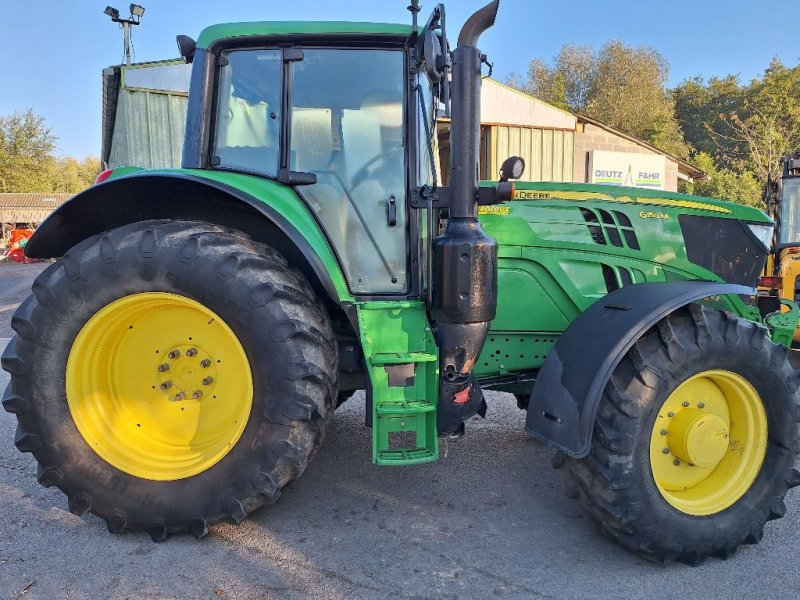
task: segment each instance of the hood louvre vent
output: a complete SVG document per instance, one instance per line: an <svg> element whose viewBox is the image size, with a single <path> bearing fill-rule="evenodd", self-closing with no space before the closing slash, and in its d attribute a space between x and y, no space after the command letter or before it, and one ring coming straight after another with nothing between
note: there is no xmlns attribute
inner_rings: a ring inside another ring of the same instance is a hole
<svg viewBox="0 0 800 600"><path fill-rule="evenodd" d="M586 223L593 241L601 245L610 245L621 248L627 247L633 250L640 250L639 242L630 219L626 214L619 211L609 211L602 209L595 210L581 207L580 211Z"/></svg>

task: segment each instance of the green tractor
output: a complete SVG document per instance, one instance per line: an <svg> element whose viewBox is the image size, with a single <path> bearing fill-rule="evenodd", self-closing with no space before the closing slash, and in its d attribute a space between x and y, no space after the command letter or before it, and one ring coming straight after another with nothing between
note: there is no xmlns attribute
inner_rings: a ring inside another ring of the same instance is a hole
<svg viewBox="0 0 800 600"><path fill-rule="evenodd" d="M470 16L451 51L441 4L421 27L412 1L412 26L365 23L267 22L211 26L195 41L179 36L181 55L193 64L182 169L168 170L117 169L53 213L25 248L28 257L57 259L37 279L12 321L15 332L1 363L12 376L2 404L19 419L15 446L36 458L40 483L62 489L74 514L92 512L105 520L111 533L143 529L157 541L186 530L201 538L219 520L242 521L300 476L319 448L337 406L359 389L366 389L366 425L372 428L372 460L379 465L411 465L437 460L439 436L460 436L468 419L486 412L483 389L512 392L527 412L526 431L557 449L556 464L567 471L570 491L606 534L650 560L696 563L760 540L765 522L784 515L786 490L800 482L796 464L800 415L800 378L786 360L799 309L761 315L753 300L774 224L759 210L697 197L635 189L569 184L513 184L525 168L519 158L506 160L499 181L478 183L481 70L486 58L477 48L478 37L496 20L497 0ZM438 185L434 131L441 110L451 114L449 186Z"/></svg>

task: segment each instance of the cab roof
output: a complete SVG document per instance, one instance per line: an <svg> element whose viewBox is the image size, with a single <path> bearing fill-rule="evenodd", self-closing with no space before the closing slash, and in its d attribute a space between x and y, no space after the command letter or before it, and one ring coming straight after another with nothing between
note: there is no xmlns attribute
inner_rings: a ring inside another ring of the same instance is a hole
<svg viewBox="0 0 800 600"><path fill-rule="evenodd" d="M197 42L197 48L207 49L219 40L249 36L292 35L323 35L327 34L346 35L377 35L410 36L414 30L411 25L403 24L333 21L262 21L260 22L230 23L213 25L206 28L202 31Z"/></svg>

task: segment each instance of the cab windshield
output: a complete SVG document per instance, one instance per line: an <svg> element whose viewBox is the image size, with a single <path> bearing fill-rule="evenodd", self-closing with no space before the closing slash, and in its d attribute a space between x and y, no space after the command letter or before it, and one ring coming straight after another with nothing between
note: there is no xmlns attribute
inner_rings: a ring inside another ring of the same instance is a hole
<svg viewBox="0 0 800 600"><path fill-rule="evenodd" d="M782 187L780 237L779 243L784 244L800 244L800 178L796 179L784 179Z"/></svg>

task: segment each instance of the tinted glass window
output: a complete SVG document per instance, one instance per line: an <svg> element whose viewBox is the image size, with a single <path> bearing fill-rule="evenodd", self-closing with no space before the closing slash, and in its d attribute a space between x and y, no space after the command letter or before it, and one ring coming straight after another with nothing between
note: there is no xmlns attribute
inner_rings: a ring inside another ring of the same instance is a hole
<svg viewBox="0 0 800 600"><path fill-rule="evenodd" d="M783 183L781 207L781 211L780 238L779 243L800 243L800 179L785 179Z"/></svg>
<svg viewBox="0 0 800 600"><path fill-rule="evenodd" d="M403 53L399 51L376 50L305 49L303 60L292 63L293 74L290 158L290 170L315 173L317 184L303 186L300 191L318 216L340 259L351 289L356 293L384 293L403 292L406 288L407 236L405 196L404 83Z"/></svg>
<svg viewBox="0 0 800 600"><path fill-rule="evenodd" d="M276 177L278 172L281 115L280 111L282 58L280 50L246 50L226 53L228 64L220 68L215 151L220 166Z"/></svg>

